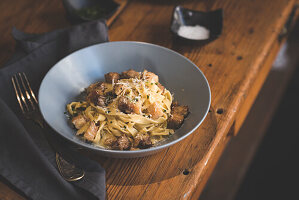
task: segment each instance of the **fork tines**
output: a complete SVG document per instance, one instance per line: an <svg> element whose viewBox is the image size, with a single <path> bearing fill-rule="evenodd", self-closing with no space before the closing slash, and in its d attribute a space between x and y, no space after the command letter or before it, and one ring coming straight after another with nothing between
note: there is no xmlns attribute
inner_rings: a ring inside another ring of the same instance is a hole
<svg viewBox="0 0 299 200"><path fill-rule="evenodd" d="M25 73L23 71L22 73L18 73L13 76L11 80L15 91L18 102L23 113L35 110L39 108L37 106L38 102L32 90L29 82Z"/></svg>

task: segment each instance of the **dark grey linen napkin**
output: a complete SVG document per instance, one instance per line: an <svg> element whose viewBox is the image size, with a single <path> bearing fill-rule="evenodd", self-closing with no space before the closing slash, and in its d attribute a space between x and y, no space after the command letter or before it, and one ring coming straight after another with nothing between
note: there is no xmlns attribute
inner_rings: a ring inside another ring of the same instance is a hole
<svg viewBox="0 0 299 200"><path fill-rule="evenodd" d="M62 58L71 53L77 50L87 46L108 41L108 34L107 27L104 21L99 20L39 35L37 34L29 34L13 29L12 34L17 42L15 54L5 67L0 70L0 177L3 178L21 192L31 199L46 200L64 200L105 199L105 170L96 162L91 160L77 152L67 146L65 141L60 138L55 141L55 145L60 150L62 155L74 161L78 167L82 167L86 174L83 179L71 183L64 180L59 173L55 161L55 153L49 144L45 136L49 135L52 142L57 135L50 128L42 129L32 121L24 119L19 108L11 81L11 76L19 72L25 72L31 84L33 90L37 94L41 81L49 69Z"/></svg>

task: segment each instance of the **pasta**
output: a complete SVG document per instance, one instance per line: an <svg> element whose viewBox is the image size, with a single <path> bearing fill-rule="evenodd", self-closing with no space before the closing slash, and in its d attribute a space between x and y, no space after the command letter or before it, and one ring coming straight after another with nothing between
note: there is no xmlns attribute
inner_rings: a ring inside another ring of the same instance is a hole
<svg viewBox="0 0 299 200"><path fill-rule="evenodd" d="M179 128L183 122L189 111L187 106L181 106L173 102L173 98L170 92L159 83L159 79L157 75L146 70L141 73L133 70L128 70L120 74L112 72L105 75L106 82L98 82L91 85L86 89L86 97L84 101L76 102L72 102L67 105L67 110L70 116L72 122L77 130L77 135L81 135L86 140L92 142L96 145L109 149L132 150L151 147L153 145L174 133L174 129Z"/></svg>

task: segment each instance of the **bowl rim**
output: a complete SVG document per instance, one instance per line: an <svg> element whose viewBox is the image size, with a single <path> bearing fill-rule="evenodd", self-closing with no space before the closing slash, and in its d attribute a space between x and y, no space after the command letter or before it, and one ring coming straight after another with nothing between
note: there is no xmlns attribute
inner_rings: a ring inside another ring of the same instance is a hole
<svg viewBox="0 0 299 200"><path fill-rule="evenodd" d="M117 154L132 155L141 153L144 154L151 152L156 152L163 149L171 146L181 141L193 133L202 123L205 119L209 111L211 103L211 90L207 79L201 70L190 60L186 57L175 51L165 47L158 45L150 43L137 41L113 41L109 42L100 43L88 46L75 51L69 54L61 59L53 65L50 69L45 75L42 80L38 92L38 100L40 103L40 95L42 87L44 83L45 79L50 72L53 71L58 64L68 57L78 52L95 46L99 46L119 44L133 44L150 46L168 51L180 57L190 63L197 71L201 73L207 85L209 97L208 95L209 102L204 115L200 121L189 131L185 134L179 138L170 142L158 146L154 146L149 148L130 151L122 150L114 150L110 149L100 148L92 144L85 143L81 143L69 138L58 131L53 127L50 124L44 116L40 105L39 103L39 108L43 118L48 125L57 133L65 139L70 142L79 146L83 146L89 150L96 151L102 153L108 153L105 155L113 154Z"/></svg>

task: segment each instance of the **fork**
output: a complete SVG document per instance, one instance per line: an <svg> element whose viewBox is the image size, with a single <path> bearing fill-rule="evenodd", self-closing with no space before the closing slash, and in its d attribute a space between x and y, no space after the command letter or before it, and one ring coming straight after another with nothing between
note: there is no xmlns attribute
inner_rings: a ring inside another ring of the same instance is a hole
<svg viewBox="0 0 299 200"><path fill-rule="evenodd" d="M32 120L38 124L41 128L45 128L44 121L39 109L38 101L32 89L25 73L23 71L22 73L18 73L12 76L11 80L15 91L16 97L23 115L27 119ZM64 159L56 151L56 162L58 170L64 179L70 182L79 180L83 178L85 174L83 170L78 168L74 165L68 162ZM56 149L51 145L54 150Z"/></svg>

